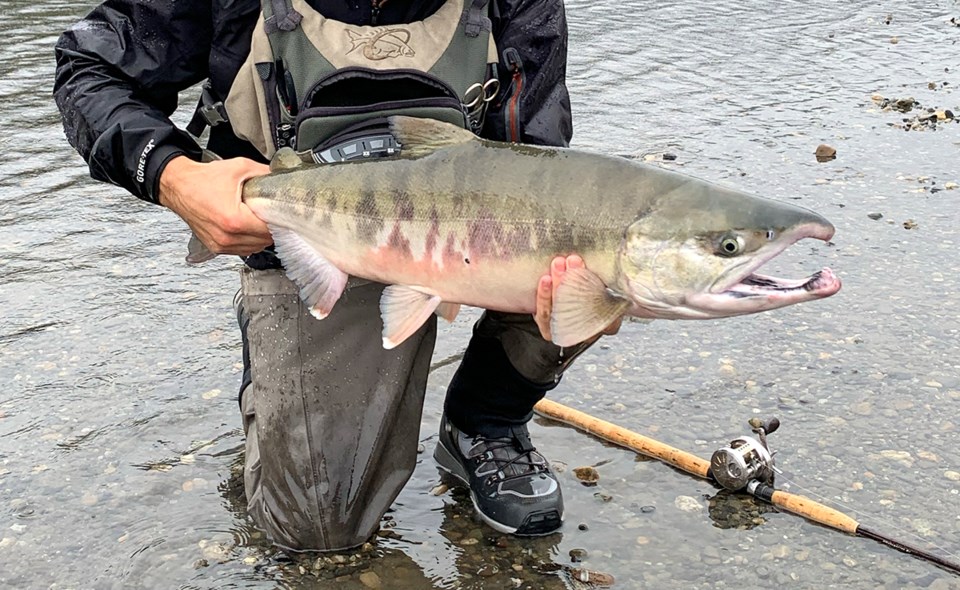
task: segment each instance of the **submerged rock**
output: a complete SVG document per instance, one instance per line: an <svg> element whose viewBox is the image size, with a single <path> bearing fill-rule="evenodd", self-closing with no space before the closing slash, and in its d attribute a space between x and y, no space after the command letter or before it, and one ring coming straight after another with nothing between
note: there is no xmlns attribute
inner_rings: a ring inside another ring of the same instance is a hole
<svg viewBox="0 0 960 590"><path fill-rule="evenodd" d="M703 510L703 506L694 498L689 496L678 496L674 503L676 507L682 511L689 512L698 512Z"/></svg>
<svg viewBox="0 0 960 590"><path fill-rule="evenodd" d="M585 466L572 469L576 478L583 484L589 486L595 485L599 482L600 476L598 471L593 466Z"/></svg>
<svg viewBox="0 0 960 590"><path fill-rule="evenodd" d="M826 144L820 144L815 151L815 156L818 162L825 162L830 161L836 158L836 149Z"/></svg>

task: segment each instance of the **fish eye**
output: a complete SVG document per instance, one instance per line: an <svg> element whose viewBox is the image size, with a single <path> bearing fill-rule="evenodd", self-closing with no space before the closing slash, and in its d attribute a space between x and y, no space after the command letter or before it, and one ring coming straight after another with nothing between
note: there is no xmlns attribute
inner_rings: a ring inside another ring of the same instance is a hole
<svg viewBox="0 0 960 590"><path fill-rule="evenodd" d="M766 240L771 241L775 238L776 234L774 230L770 229L766 231Z"/></svg>
<svg viewBox="0 0 960 590"><path fill-rule="evenodd" d="M721 255L730 257L738 255L742 252L744 245L742 239L738 236L728 236L720 240L719 249L718 253Z"/></svg>

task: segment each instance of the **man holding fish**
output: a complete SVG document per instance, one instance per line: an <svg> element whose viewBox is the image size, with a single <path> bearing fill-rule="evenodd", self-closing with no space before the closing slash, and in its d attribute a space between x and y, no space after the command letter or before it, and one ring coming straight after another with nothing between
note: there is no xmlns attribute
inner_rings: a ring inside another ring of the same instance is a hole
<svg viewBox="0 0 960 590"><path fill-rule="evenodd" d="M357 4L299 0L204 4L113 0L98 7L58 42L57 98L68 138L90 164L91 174L177 213L195 233L188 259L199 262L215 254L240 254L246 262L236 303L243 338L245 373L240 395L246 436L245 486L250 514L276 544L295 550L338 550L356 546L371 536L414 468L424 392L436 333L435 313L451 320L462 303L485 308L448 390L435 457L442 468L464 481L482 519L499 531L521 535L547 535L561 526L564 508L558 480L526 431L534 407L578 355L626 314L652 318L706 318L751 313L833 294L840 286L828 268L806 280L786 282L752 272L801 237L830 238L834 228L814 213L617 158L541 146L567 146L571 136L569 101L564 83L567 39L560 1L454 0ZM196 137L210 124L207 158L194 139L169 121L179 91L208 79L190 130Z"/></svg>

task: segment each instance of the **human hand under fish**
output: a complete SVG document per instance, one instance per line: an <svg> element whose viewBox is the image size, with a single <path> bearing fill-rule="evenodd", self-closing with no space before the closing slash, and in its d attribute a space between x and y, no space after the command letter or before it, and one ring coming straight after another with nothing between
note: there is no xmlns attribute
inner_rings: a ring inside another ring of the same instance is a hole
<svg viewBox="0 0 960 590"><path fill-rule="evenodd" d="M537 291L536 311L534 315L534 319L544 339L552 341L552 334L550 325L553 306L553 302L557 287L561 284L564 275L568 270L585 269L585 263L579 255L559 256L552 260L549 274L544 274L539 281ZM622 315L612 323L598 335L612 335L618 332L623 320Z"/></svg>

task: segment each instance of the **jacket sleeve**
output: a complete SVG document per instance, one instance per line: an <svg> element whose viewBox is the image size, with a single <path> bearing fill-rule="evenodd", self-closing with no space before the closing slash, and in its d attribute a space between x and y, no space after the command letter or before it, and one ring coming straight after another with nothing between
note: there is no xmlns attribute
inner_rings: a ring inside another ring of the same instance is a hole
<svg viewBox="0 0 960 590"><path fill-rule="evenodd" d="M177 0L108 0L94 9L88 16L63 33L55 47L56 69L54 96L68 141L88 163L92 178L119 185L142 199L157 203L160 173L167 162L181 153L198 160L202 151L193 139L174 125L169 118L177 106L178 92L206 78L212 26L209 3Z"/></svg>
<svg viewBox="0 0 960 590"><path fill-rule="evenodd" d="M572 136L572 119L569 95L565 83L568 35L563 0L495 0L499 14L494 13L493 32L500 58L499 73L502 90L487 114L483 135L493 139L543 145L568 146Z"/></svg>

